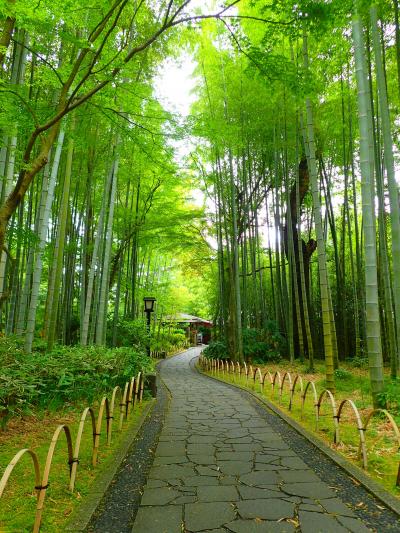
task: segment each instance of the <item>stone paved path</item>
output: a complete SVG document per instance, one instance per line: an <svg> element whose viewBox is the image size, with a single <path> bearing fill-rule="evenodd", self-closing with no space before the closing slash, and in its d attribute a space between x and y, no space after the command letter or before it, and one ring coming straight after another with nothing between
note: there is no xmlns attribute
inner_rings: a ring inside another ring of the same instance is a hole
<svg viewBox="0 0 400 533"><path fill-rule="evenodd" d="M199 349L193 349L167 361L162 367L162 377L172 393L171 405L162 430L154 461L133 528L133 533L174 533L208 531L215 533L229 532L244 533L285 532L320 533L363 532L370 531L338 497L336 493L307 465L239 392L202 376L191 369L189 364Z"/></svg>

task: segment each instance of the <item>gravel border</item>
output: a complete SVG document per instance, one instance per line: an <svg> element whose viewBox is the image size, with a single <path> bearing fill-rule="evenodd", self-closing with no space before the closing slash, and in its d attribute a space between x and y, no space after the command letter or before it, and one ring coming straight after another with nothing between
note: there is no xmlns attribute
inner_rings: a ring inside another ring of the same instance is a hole
<svg viewBox="0 0 400 533"><path fill-rule="evenodd" d="M339 490L340 497L344 502L349 504L354 512L363 522L366 526L380 533L400 531L400 515L392 509L393 506L384 501L382 494L387 492L380 489L379 495L375 495L372 490L368 490L362 484L364 480L357 480L359 470L329 448L329 456L317 440L310 435L286 416L282 417L279 409L245 389L221 380L216 377L205 374L195 365L195 357L191 362L191 367L206 379L213 379L226 386L234 389L239 392L241 396L251 403L257 411L285 440L290 446L302 459L308 465L330 486ZM344 462L349 464L352 476L341 467ZM333 460L332 454L338 455L340 461ZM395 500L393 496L387 493L390 498Z"/></svg>

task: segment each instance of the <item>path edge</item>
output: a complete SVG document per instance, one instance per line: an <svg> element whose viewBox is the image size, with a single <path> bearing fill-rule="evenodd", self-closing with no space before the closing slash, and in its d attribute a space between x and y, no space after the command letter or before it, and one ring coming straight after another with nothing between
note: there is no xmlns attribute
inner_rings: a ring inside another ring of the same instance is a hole
<svg viewBox="0 0 400 533"><path fill-rule="evenodd" d="M134 440L139 433L144 423L151 414L153 408L156 403L156 399L152 399L145 407L137 423L127 430L120 444L115 450L108 466L96 479L81 505L74 511L63 527L65 532L81 532L86 530L104 495L121 466L124 459L128 451Z"/></svg>
<svg viewBox="0 0 400 533"><path fill-rule="evenodd" d="M380 485L364 473L361 469L333 450L320 439L301 426L300 424L285 413L275 405L265 398L241 385L227 382L215 376L211 376L203 372L198 365L198 360L193 366L200 375L231 387L242 391L246 393L259 403L264 409L268 409L278 416L298 433L331 459L337 465L351 477L395 513L400 516L400 501Z"/></svg>

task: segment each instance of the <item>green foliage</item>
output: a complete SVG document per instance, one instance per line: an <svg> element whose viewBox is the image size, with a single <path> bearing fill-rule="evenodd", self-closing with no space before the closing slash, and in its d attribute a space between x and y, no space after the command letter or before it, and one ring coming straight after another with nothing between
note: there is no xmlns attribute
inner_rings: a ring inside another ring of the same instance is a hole
<svg viewBox="0 0 400 533"><path fill-rule="evenodd" d="M349 380L353 378L353 377L350 371L340 368L339 368L334 371L335 377L336 378L340 380Z"/></svg>
<svg viewBox="0 0 400 533"><path fill-rule="evenodd" d="M368 366L368 357L356 356L351 360L351 364L356 368L367 368Z"/></svg>
<svg viewBox="0 0 400 533"><path fill-rule="evenodd" d="M383 393L379 394L379 401L382 408L387 408L393 413L400 414L400 379L396 378L388 382Z"/></svg>
<svg viewBox="0 0 400 533"><path fill-rule="evenodd" d="M135 347L137 349L145 351L149 340L149 336L145 322L140 319L132 320L120 319L116 326L116 343L118 347L125 346ZM108 328L109 342L110 342L112 335L111 327Z"/></svg>
<svg viewBox="0 0 400 533"><path fill-rule="evenodd" d="M211 342L203 351L203 355L210 359L219 359L223 360L225 359L229 359L228 351L227 346L225 342L220 340L216 340Z"/></svg>
<svg viewBox="0 0 400 533"><path fill-rule="evenodd" d="M173 352L182 348L186 347L188 344L188 340L185 333L182 329L176 328L171 329L165 326L159 333L156 337L151 339L151 350L160 352L164 351L168 353Z"/></svg>
<svg viewBox="0 0 400 533"><path fill-rule="evenodd" d="M142 370L146 371L152 369L152 363L145 353L131 348L118 348L111 350L104 347L75 347L57 346L49 353L37 351L26 355L14 338L3 338L0 344L0 355L2 362L0 373L0 415L3 427L10 417L28 413L34 408L53 409L62 404L69 404L83 400L88 404L117 385L123 386L128 379Z"/></svg>
<svg viewBox="0 0 400 533"><path fill-rule="evenodd" d="M251 328L247 328L243 330L243 346L245 358L256 363L262 363L268 361L272 361L276 362L280 360L286 349L286 344L284 339L280 334L274 322L270 321L265 329L259 330Z"/></svg>

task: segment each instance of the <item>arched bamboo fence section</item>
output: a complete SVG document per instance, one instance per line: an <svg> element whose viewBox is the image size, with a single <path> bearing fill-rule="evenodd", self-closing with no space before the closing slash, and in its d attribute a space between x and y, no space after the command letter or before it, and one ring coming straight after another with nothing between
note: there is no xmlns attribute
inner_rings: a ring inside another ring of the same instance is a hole
<svg viewBox="0 0 400 533"><path fill-rule="evenodd" d="M282 401L283 388L286 380L288 381L289 385L289 391L293 390L292 389L292 378L290 372L285 372L282 377L282 378L279 389L279 403L283 402Z"/></svg>
<svg viewBox="0 0 400 533"><path fill-rule="evenodd" d="M111 397L111 401L105 396L101 399L97 419L94 411L90 406L84 409L80 418L75 443L73 444L70 427L64 424L58 426L54 432L49 446L42 475L38 456L33 450L26 448L19 450L8 464L0 480L0 498L2 497L16 466L26 454L31 458L35 482L34 489L37 493L36 509L33 527L33 533L39 533L41 525L45 502L53 460L56 452L57 445L62 434L65 435L67 446L69 481L68 490L73 492L75 485L78 470L80 449L84 430L87 420L91 421L92 445L92 465L96 467L100 444L100 437L104 416L106 421L106 445L111 444L112 436L112 423L114 418L115 406L118 396L120 400L120 407L119 430L122 429L123 419L129 417L130 412L129 405L135 406L136 402L142 402L144 387L144 376L140 371L138 375L125 384L123 393L119 386L114 387Z"/></svg>
<svg viewBox="0 0 400 533"><path fill-rule="evenodd" d="M302 378L300 374L297 374L294 379L291 387L290 396L289 406L288 407L289 411L291 411L293 403L293 400L296 388L296 384L299 383L300 385L300 390L301 396L303 393L303 382Z"/></svg>
<svg viewBox="0 0 400 533"><path fill-rule="evenodd" d="M302 395L301 416L301 420L303 419L304 415L304 408L308 390L311 389L313 394L314 403L315 415L315 426L317 430L318 424L319 415L318 402L318 398L316 389L315 385L313 381L308 381L304 390L304 392Z"/></svg>
<svg viewBox="0 0 400 533"><path fill-rule="evenodd" d="M263 379L261 371L259 367L258 367L254 370L253 377L253 387L255 391L255 389L256 377L258 376L260 388L260 392L262 392L263 388Z"/></svg>
<svg viewBox="0 0 400 533"><path fill-rule="evenodd" d="M280 390L282 381L281 375L279 371L276 371L273 376L272 383L272 398L274 398L275 394L275 389L276 381L278 378L278 387Z"/></svg>
<svg viewBox="0 0 400 533"><path fill-rule="evenodd" d="M319 395L314 382L310 380L304 385L303 377L298 373L293 379L289 371L282 374L278 371L271 373L268 369L262 374L260 367L253 370L252 366L245 363L231 362L232 372L232 380L235 381L235 376L239 378L244 374L246 378L246 386L251 375L251 386L254 390L257 377L259 378L261 395L265 393L265 381L271 385L270 397L274 400L276 384L279 389L279 403L282 403L282 395L285 382L288 382L290 395L288 410L291 411L296 398L301 400L301 419L304 419L304 410L307 397L311 394L313 403L315 422L315 430L318 431L322 405L327 402L331 408L331 412L328 416L332 418L334 430L332 440L333 444L338 444L340 440L340 426L343 412L346 407L350 408L355 418L359 444L358 457L364 469L368 469L367 431L371 419L379 414L383 415L389 423L400 451L400 430L392 415L386 409L372 409L363 419L355 403L350 399L343 399L337 408L335 397L330 390L325 389ZM201 369L208 371L215 368L215 375L219 374L218 359L215 363L200 355L199 361ZM400 461L397 472L396 485L400 487ZM296 396L296 390L300 392Z"/></svg>
<svg viewBox="0 0 400 533"><path fill-rule="evenodd" d="M332 415L334 426L334 433L333 442L338 444L339 440L339 425L337 412L336 403L333 395L331 391L325 388L321 393L318 399L317 406L318 414L317 425L320 419L321 415L321 406L324 398L328 398L330 402L332 410ZM318 424L317 428L318 429Z"/></svg>
<svg viewBox="0 0 400 533"><path fill-rule="evenodd" d="M365 437L364 433L365 429L359 412L356 406L352 400L348 399L344 399L340 404L338 409L336 418L339 426L341 415L343 409L346 405L350 405L356 419L357 427L359 434L359 451L361 451L363 468L366 469L367 467L367 455ZM338 436L340 435L335 435L335 440ZM338 441L336 440L333 442L338 443Z"/></svg>

